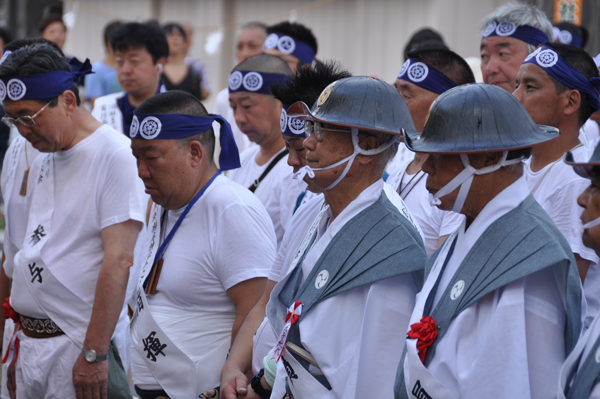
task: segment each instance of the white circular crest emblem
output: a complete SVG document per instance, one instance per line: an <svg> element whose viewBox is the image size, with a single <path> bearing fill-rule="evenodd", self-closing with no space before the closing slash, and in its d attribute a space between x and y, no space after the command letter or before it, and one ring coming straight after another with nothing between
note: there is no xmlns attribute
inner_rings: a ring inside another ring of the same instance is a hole
<svg viewBox="0 0 600 399"><path fill-rule="evenodd" d="M26 87L24 83L20 80L15 78L8 81L6 87L7 94L10 100L15 101L19 100L25 96L26 92Z"/></svg>
<svg viewBox="0 0 600 399"><path fill-rule="evenodd" d="M560 36L561 30L559 28L555 27L553 27L553 41L555 41L555 42L560 40Z"/></svg>
<svg viewBox="0 0 600 399"><path fill-rule="evenodd" d="M595 359L596 363L600 363L600 347L599 347L596 352L595 355Z"/></svg>
<svg viewBox="0 0 600 399"><path fill-rule="evenodd" d="M450 294L450 298L455 301L462 293L464 289L465 285L465 284L464 280L459 280L453 287Z"/></svg>
<svg viewBox="0 0 600 399"><path fill-rule="evenodd" d="M229 89L234 91L238 89L241 86L243 77L242 73L239 71L235 71L230 75L228 84L229 88Z"/></svg>
<svg viewBox="0 0 600 399"><path fill-rule="evenodd" d="M483 37L487 37L488 36L494 32L497 26L497 25L496 21L491 21L493 22L489 23L485 30L483 34Z"/></svg>
<svg viewBox="0 0 600 399"><path fill-rule="evenodd" d="M329 278L329 272L326 270L322 270L317 276L315 280L315 288L320 289L325 286Z"/></svg>
<svg viewBox="0 0 600 399"><path fill-rule="evenodd" d="M4 101L6 96L6 87L3 81L0 80L0 100Z"/></svg>
<svg viewBox="0 0 600 399"><path fill-rule="evenodd" d="M561 43L567 44L571 44L573 38L571 33L570 32L565 30L566 31L561 31L559 40L560 40Z"/></svg>
<svg viewBox="0 0 600 399"><path fill-rule="evenodd" d="M249 72L244 76L243 81L243 87L249 91L256 91L260 89L262 87L263 83L263 79L261 75L259 73L255 72Z"/></svg>
<svg viewBox="0 0 600 399"><path fill-rule="evenodd" d="M273 33L267 37L267 38L264 43L264 48L271 49L276 48L279 38L277 34Z"/></svg>
<svg viewBox="0 0 600 399"><path fill-rule="evenodd" d="M288 119L286 110L283 107L282 110L280 120L280 131L283 133L285 131L287 124L287 119Z"/></svg>
<svg viewBox="0 0 600 399"><path fill-rule="evenodd" d="M291 37L287 36L283 36L278 40L277 47L278 49L284 53L289 54L290 54L294 51L296 46L294 41Z"/></svg>
<svg viewBox="0 0 600 399"><path fill-rule="evenodd" d="M331 93L332 89L336 82L333 82L323 90L323 91L320 95L317 102L317 106L321 106L326 102L329 97Z"/></svg>
<svg viewBox="0 0 600 399"><path fill-rule="evenodd" d="M304 134L304 121L299 119L295 118L288 117L288 126L291 131L295 134L300 135L300 134Z"/></svg>
<svg viewBox="0 0 600 399"><path fill-rule="evenodd" d="M536 60L539 65L545 68L548 68L553 66L557 63L558 59L558 57L557 53L552 50L548 49L547 49L540 52L536 55Z"/></svg>
<svg viewBox="0 0 600 399"><path fill-rule="evenodd" d="M420 82L426 79L428 75L428 69L427 65L421 62L417 62L417 63L412 64L408 70L408 75L410 79L414 82Z"/></svg>
<svg viewBox="0 0 600 399"><path fill-rule="evenodd" d="M139 131L142 137L149 140L155 138L159 135L162 126L161 121L157 118L152 116L148 116L140 123Z"/></svg>
<svg viewBox="0 0 600 399"><path fill-rule="evenodd" d="M541 46L539 49L538 47L535 51L528 55L524 61L524 62L528 61L537 55L542 49Z"/></svg>
<svg viewBox="0 0 600 399"><path fill-rule="evenodd" d="M402 77L400 76L404 75L410 64L410 60L407 60L402 66L400 71L398 77Z"/></svg>
<svg viewBox="0 0 600 399"><path fill-rule="evenodd" d="M134 115L132 121L129 134L131 138L134 138L136 135L139 129L139 120L136 115Z"/></svg>
<svg viewBox="0 0 600 399"><path fill-rule="evenodd" d="M517 28L517 27L514 23L510 22L503 22L497 25L496 32L499 36L509 36L515 32Z"/></svg>

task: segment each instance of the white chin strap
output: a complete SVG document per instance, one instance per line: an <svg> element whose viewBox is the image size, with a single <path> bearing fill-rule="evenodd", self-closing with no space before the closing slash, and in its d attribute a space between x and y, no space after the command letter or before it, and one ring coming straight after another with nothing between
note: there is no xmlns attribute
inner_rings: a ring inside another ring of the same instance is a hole
<svg viewBox="0 0 600 399"><path fill-rule="evenodd" d="M502 158L495 164L478 169L476 169L470 165L468 156L465 154L459 154L465 169L456 176L448 183L439 190L435 195L429 194L429 198L431 206L437 206L441 204L441 198L453 192L456 188L460 186L460 189L453 207L452 211L459 213L462 210L472 183L473 177L476 175L481 175L488 174L497 170L502 167L522 162L522 158L519 158L506 161L508 151L502 151Z"/></svg>
<svg viewBox="0 0 600 399"><path fill-rule="evenodd" d="M330 185L325 190L330 190L336 186L346 175L351 167L356 156L360 154L362 155L371 156L378 154L386 150L393 145L398 144L399 140L399 136L396 136L391 140L376 148L367 150L363 149L359 146L358 132L358 128L351 128L351 134L354 150L353 154L331 165L320 168L311 168L307 165L299 169L294 175L294 179L302 180L308 175L311 179L315 177L314 172L327 170L335 168L347 162L346 166L339 177Z"/></svg>
<svg viewBox="0 0 600 399"><path fill-rule="evenodd" d="M600 225L600 217L599 217L587 223L583 224L583 229L586 230L597 226Z"/></svg>

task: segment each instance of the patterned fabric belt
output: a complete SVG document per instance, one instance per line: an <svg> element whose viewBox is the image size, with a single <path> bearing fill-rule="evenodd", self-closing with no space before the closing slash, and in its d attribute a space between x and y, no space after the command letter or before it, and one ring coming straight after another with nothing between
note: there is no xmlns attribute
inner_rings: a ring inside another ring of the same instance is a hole
<svg viewBox="0 0 600 399"><path fill-rule="evenodd" d="M21 315L19 315L24 334L29 337L36 338L48 338L64 334L64 332L59 328L57 324L50 319L43 319L33 318Z"/></svg>

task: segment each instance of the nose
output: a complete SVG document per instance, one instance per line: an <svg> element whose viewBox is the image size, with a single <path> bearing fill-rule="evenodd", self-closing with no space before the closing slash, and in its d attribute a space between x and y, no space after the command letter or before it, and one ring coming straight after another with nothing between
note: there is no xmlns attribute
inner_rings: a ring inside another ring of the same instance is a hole
<svg viewBox="0 0 600 399"><path fill-rule="evenodd" d="M151 178L151 174L148 168L146 163L142 160L138 160L138 176L142 179L149 179Z"/></svg>
<svg viewBox="0 0 600 399"><path fill-rule="evenodd" d="M241 128L241 126L247 122L247 119L245 113L241 110L239 106L235 108L234 113L234 117L237 125Z"/></svg>
<svg viewBox="0 0 600 399"><path fill-rule="evenodd" d="M495 74L499 72L499 58L495 55L490 55L487 63L486 64L482 64L482 71L484 75L491 75Z"/></svg>
<svg viewBox="0 0 600 399"><path fill-rule="evenodd" d="M578 205L586 209L588 204L589 194L591 188L591 184L586 190L581 193L577 199L577 201Z"/></svg>
<svg viewBox="0 0 600 399"><path fill-rule="evenodd" d="M432 159L432 157L427 154L427 156L421 167L422 170L426 173L430 175L435 175L435 168Z"/></svg>
<svg viewBox="0 0 600 399"><path fill-rule="evenodd" d="M523 88L522 90L523 85L519 85L513 92L513 96L522 104L523 104L524 97L523 96Z"/></svg>
<svg viewBox="0 0 600 399"><path fill-rule="evenodd" d="M303 147L311 151L315 151L317 142L314 133L311 133L309 136L304 139L303 143Z"/></svg>
<svg viewBox="0 0 600 399"><path fill-rule="evenodd" d="M294 168L303 166L300 155L298 154L297 150L292 147L290 147L289 152L288 159L287 161L288 165Z"/></svg>

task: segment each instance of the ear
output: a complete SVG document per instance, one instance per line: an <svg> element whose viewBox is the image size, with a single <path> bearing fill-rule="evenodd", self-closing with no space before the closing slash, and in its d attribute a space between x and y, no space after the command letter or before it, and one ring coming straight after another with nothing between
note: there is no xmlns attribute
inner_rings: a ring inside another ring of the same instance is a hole
<svg viewBox="0 0 600 399"><path fill-rule="evenodd" d="M367 150L378 148L380 145L379 138L372 136L366 135L359 139L359 145L362 149ZM359 156L357 158L358 162L364 165L372 162L377 157L371 156Z"/></svg>
<svg viewBox="0 0 600 399"><path fill-rule="evenodd" d="M487 152L485 153L469 154L469 162L474 168L479 169L491 165L495 164L499 162L502 156L502 152Z"/></svg>
<svg viewBox="0 0 600 399"><path fill-rule="evenodd" d="M65 105L66 111L67 116L71 116L75 111L77 107L77 100L75 94L70 90L66 90L59 96L59 100L63 99L62 100L62 101Z"/></svg>
<svg viewBox="0 0 600 399"><path fill-rule="evenodd" d="M564 111L564 116L571 116L575 114L578 114L581 106L581 93L577 90L568 90L565 94L565 99L566 105Z"/></svg>
<svg viewBox="0 0 600 399"><path fill-rule="evenodd" d="M187 147L190 155L191 163L191 167L196 167L200 166L208 154L199 141L193 140L188 143Z"/></svg>

